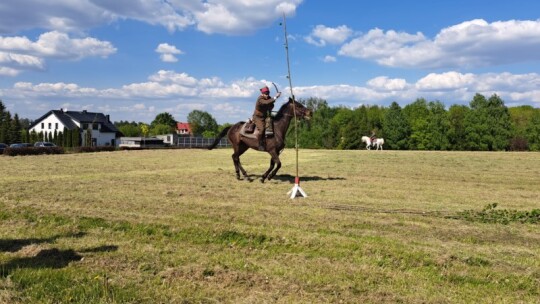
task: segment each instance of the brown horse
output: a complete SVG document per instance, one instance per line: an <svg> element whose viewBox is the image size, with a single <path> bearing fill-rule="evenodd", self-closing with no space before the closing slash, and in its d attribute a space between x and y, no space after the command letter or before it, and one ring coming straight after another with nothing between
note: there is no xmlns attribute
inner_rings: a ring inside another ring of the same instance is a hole
<svg viewBox="0 0 540 304"><path fill-rule="evenodd" d="M270 180L274 177L281 166L279 155L285 147L285 137L291 121L294 117L301 118L310 119L312 112L300 103L289 98L288 102L284 103L274 117L274 132L273 136L266 139L265 151L271 155L270 167L262 176L262 183L266 179ZM240 161L240 156L250 148L258 151L258 141L256 136L251 136L241 133L246 122L239 122L234 125L226 128L221 132L213 143L208 149L212 149L216 147L220 140L227 134L228 139L232 146L234 151L232 157L235 168L237 179L241 179L240 174L240 170L245 178L249 178ZM254 132L259 132L256 128Z"/></svg>

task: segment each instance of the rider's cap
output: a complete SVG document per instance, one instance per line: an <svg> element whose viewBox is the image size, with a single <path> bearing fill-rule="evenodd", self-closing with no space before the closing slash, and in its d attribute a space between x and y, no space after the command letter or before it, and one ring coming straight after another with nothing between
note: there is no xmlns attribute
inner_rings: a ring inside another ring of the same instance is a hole
<svg viewBox="0 0 540 304"><path fill-rule="evenodd" d="M269 92L270 91L268 87L266 86L262 88L259 90L263 93Z"/></svg>

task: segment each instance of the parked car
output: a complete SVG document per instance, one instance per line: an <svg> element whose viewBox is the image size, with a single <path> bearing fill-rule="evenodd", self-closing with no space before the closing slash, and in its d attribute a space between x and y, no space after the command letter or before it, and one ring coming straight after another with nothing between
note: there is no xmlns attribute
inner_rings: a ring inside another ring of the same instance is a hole
<svg viewBox="0 0 540 304"><path fill-rule="evenodd" d="M16 144L12 144L8 147L13 148L18 148L33 147L33 145L29 143L14 143Z"/></svg>
<svg viewBox="0 0 540 304"><path fill-rule="evenodd" d="M55 147L56 145L52 143L48 142L37 142L33 145L36 147Z"/></svg>
<svg viewBox="0 0 540 304"><path fill-rule="evenodd" d="M8 147L8 145L3 143L0 143L0 154L3 154L4 149Z"/></svg>

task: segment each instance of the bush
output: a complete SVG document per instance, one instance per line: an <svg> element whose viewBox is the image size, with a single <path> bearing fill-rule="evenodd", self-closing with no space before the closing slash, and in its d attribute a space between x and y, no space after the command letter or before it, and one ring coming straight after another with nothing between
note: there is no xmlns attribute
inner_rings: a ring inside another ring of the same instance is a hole
<svg viewBox="0 0 540 304"><path fill-rule="evenodd" d="M529 148L528 142L525 138L521 137L515 137L510 140L510 150L513 151L527 151Z"/></svg>
<svg viewBox="0 0 540 304"><path fill-rule="evenodd" d="M102 152L111 152L116 150L117 149L113 146L93 146L91 147L78 147L74 148L74 152L79 153L83 153Z"/></svg>
<svg viewBox="0 0 540 304"><path fill-rule="evenodd" d="M488 204L484 209L480 211L470 210L463 211L458 214L457 218L461 218L470 221L474 222L491 223L508 224L514 222L536 224L540 224L540 209L534 209L530 211L523 211L503 209L495 209L497 206L497 202L492 204Z"/></svg>
<svg viewBox="0 0 540 304"><path fill-rule="evenodd" d="M55 146L57 147L35 147L13 148L5 148L3 154L9 156L26 156L30 155L53 154L63 154L65 150L61 147Z"/></svg>

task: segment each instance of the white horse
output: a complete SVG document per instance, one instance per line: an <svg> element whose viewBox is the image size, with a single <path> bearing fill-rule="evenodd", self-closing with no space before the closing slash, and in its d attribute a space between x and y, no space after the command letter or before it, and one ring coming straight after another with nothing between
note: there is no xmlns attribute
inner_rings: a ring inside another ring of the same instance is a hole
<svg viewBox="0 0 540 304"><path fill-rule="evenodd" d="M362 142L366 143L366 149L369 150L370 150L372 146L376 146L376 150L383 150L384 140L383 138L379 138L375 139L376 140L372 142L370 137L366 136L362 136L361 141L362 139Z"/></svg>

